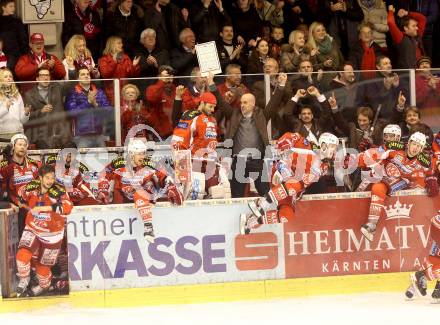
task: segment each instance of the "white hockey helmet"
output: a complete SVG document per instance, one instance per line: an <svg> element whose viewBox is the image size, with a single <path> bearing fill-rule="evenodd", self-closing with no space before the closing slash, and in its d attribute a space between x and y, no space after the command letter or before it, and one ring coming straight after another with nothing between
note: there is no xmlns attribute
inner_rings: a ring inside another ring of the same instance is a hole
<svg viewBox="0 0 440 325"><path fill-rule="evenodd" d="M401 134L401 129L398 125L394 124L388 124L388 126L387 124L383 130L383 134L393 134L398 136L400 140Z"/></svg>
<svg viewBox="0 0 440 325"><path fill-rule="evenodd" d="M147 149L147 147L145 143L140 139L138 139L134 138L133 140L132 138L127 147L128 154L130 155L138 153L146 153Z"/></svg>
<svg viewBox="0 0 440 325"><path fill-rule="evenodd" d="M322 133L318 140L319 144L320 148L324 142L326 144L328 145L333 144L337 146L339 143L339 139L334 135L330 133L326 132L324 133Z"/></svg>
<svg viewBox="0 0 440 325"><path fill-rule="evenodd" d="M424 148L426 144L426 138L425 134L424 134L420 132L414 132L409 138L408 143L412 141L422 146L422 148Z"/></svg>
<svg viewBox="0 0 440 325"><path fill-rule="evenodd" d="M22 139L26 141L26 143L30 143L28 141L28 139L25 134L19 133L11 137L10 142L12 145L13 146L14 146L16 141L20 139Z"/></svg>
<svg viewBox="0 0 440 325"><path fill-rule="evenodd" d="M333 158L336 152L337 147L339 143L339 139L334 135L326 132L326 133L321 134L318 141L320 149L321 154L321 158L329 159Z"/></svg>

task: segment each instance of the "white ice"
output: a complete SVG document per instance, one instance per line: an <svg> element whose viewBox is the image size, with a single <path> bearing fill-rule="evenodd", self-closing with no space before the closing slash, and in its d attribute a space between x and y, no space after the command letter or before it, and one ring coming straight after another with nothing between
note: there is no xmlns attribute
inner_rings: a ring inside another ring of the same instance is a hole
<svg viewBox="0 0 440 325"><path fill-rule="evenodd" d="M372 325L433 324L439 324L440 316L440 304L433 304L429 296L411 301L406 301L402 294L396 293L369 293L366 294L327 296L287 299L281 299L238 302L196 304L188 305L174 305L151 307L128 308L78 309L67 306L59 306L46 309L16 314L0 314L0 324L4 325L26 324L30 325L39 324L54 324L61 325L70 324L83 325L91 323L98 325L116 324L123 325L136 325L147 324L162 325L166 324L187 325L201 324L205 325L258 324L272 325L303 324L365 324Z"/></svg>

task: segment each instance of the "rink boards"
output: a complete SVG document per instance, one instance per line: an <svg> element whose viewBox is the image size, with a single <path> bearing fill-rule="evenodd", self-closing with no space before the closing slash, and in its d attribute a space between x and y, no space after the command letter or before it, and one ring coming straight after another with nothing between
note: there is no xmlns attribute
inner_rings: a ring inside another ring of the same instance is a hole
<svg viewBox="0 0 440 325"><path fill-rule="evenodd" d="M327 294L336 294L373 291L403 291L408 283L408 274L421 264L429 248L429 221L439 208L438 199L431 199L419 192L408 192L386 199L386 211L372 243L365 242L359 231L367 216L370 193L350 193L306 196L296 206L297 216L294 223L262 226L248 236L239 235L239 214L247 211L247 200L194 201L177 208L164 203L153 209L154 226L157 239L154 244L146 244L137 212L130 205L87 207L77 207L68 220L70 297L33 299L30 303L5 298L0 304L0 310L24 309L43 304L64 302L80 306L128 306L170 303L185 303ZM2 285L4 281L6 268L2 267ZM13 286L13 278L7 285ZM6 252L14 251L9 247Z"/></svg>

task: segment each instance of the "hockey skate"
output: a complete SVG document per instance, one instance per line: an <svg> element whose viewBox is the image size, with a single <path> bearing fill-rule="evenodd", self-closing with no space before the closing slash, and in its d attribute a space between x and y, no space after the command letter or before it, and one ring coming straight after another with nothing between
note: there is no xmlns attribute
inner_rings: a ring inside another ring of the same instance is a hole
<svg viewBox="0 0 440 325"><path fill-rule="evenodd" d="M241 214L240 217L240 234L242 235L246 235L250 233L251 229L256 227L259 224L258 219L255 215L251 214Z"/></svg>
<svg viewBox="0 0 440 325"><path fill-rule="evenodd" d="M154 243L154 237L155 239L154 232L152 222L145 222L144 225L144 236L148 243Z"/></svg>
<svg viewBox="0 0 440 325"><path fill-rule="evenodd" d="M371 242L373 240L375 229L376 231L376 225L375 225L372 223L368 223L361 226L361 232L364 237L369 241Z"/></svg>
<svg viewBox="0 0 440 325"><path fill-rule="evenodd" d="M263 209L259 206L259 201L260 199L256 200L258 201L250 201L248 204L249 209L251 210L252 214L258 218L262 218L265 213Z"/></svg>
<svg viewBox="0 0 440 325"><path fill-rule="evenodd" d="M415 289L415 293L421 296L426 296L427 292L427 280L425 274L424 276L424 271L418 271L414 273L416 274L411 274L411 279L412 285Z"/></svg>
<svg viewBox="0 0 440 325"><path fill-rule="evenodd" d="M30 276L26 277L21 277L16 289L17 297L23 297L27 295L27 289L30 282Z"/></svg>
<svg viewBox="0 0 440 325"><path fill-rule="evenodd" d="M432 297L436 303L440 303L440 280L437 280L436 286L435 287L432 293Z"/></svg>
<svg viewBox="0 0 440 325"><path fill-rule="evenodd" d="M43 288L39 285L35 285L37 286L32 287L29 291L30 296L34 296L34 297L43 295L43 294L48 290Z"/></svg>
<svg viewBox="0 0 440 325"><path fill-rule="evenodd" d="M415 286L411 283L409 287L407 289L405 293L405 295L407 298L411 300L413 297L414 299L415 291L416 291Z"/></svg>

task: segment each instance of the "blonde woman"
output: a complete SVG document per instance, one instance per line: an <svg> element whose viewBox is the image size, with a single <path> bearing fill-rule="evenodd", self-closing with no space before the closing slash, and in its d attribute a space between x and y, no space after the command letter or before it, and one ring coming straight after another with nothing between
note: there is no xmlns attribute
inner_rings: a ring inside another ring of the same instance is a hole
<svg viewBox="0 0 440 325"><path fill-rule="evenodd" d="M325 28L323 24L318 22L313 22L309 28L309 34L307 46L311 52L315 51L317 52L316 56L317 60L318 68L329 71L337 71L342 63L343 62L343 58L338 45L333 39L332 37L328 35Z"/></svg>
<svg viewBox="0 0 440 325"><path fill-rule="evenodd" d="M290 33L289 38L289 44L284 44L281 48L281 58L280 60L281 70L288 73L294 72L298 72L298 67L300 62L305 59L309 59L316 70L316 55L318 50L316 49L309 51L308 47L305 46L305 33L301 30L295 30Z"/></svg>
<svg viewBox="0 0 440 325"><path fill-rule="evenodd" d="M96 66L90 51L86 46L86 40L84 36L78 34L72 36L69 40L65 47L64 52L65 58L62 62L65 68L66 72L65 79L68 80L76 79L77 71L79 67L88 67L90 74L93 79L97 79L101 77L98 69Z"/></svg>
<svg viewBox="0 0 440 325"><path fill-rule="evenodd" d="M139 99L140 95L140 91L138 87L132 84L126 84L121 91L121 110L122 142L125 143L125 139L128 133L133 126L140 125L150 125L150 113L144 106L142 100ZM148 131L147 133L145 129L136 134L132 134L132 136L141 137L147 137Z"/></svg>
<svg viewBox="0 0 440 325"><path fill-rule="evenodd" d="M9 69L0 69L0 138L4 138L9 139L17 133L23 133L24 131L23 125L29 120L30 108L29 106L24 106L23 100L14 81L12 73Z"/></svg>
<svg viewBox="0 0 440 325"><path fill-rule="evenodd" d="M127 78L139 77L140 73L139 57L135 57L133 61L123 52L123 43L121 37L112 36L107 39L106 47L103 52L103 56L99 60L99 66L102 78L108 79ZM114 93L113 82L106 82L105 91L107 96L111 101L112 105L114 102ZM121 80L121 86L123 86L123 82Z"/></svg>

